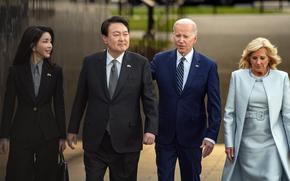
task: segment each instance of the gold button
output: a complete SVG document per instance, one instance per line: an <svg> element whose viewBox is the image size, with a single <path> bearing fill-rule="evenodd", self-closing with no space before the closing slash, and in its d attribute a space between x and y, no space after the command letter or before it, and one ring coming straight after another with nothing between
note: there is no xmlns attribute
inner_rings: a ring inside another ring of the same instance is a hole
<svg viewBox="0 0 290 181"><path fill-rule="evenodd" d="M37 107L33 107L33 111L37 111Z"/></svg>

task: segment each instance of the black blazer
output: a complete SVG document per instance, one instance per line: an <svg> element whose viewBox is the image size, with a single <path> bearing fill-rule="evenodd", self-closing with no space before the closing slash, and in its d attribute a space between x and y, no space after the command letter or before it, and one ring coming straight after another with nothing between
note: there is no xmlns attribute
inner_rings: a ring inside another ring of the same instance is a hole
<svg viewBox="0 0 290 181"><path fill-rule="evenodd" d="M86 151L96 151L101 143L107 124L110 119L110 132L112 144L115 150L120 153L140 151L142 149L143 131L142 121L140 111L140 99L142 100L145 117L145 132L149 132L157 135L158 120L156 98L154 94L152 79L148 60L143 56L130 52L125 52L116 89L111 101L107 87L106 70L106 50L89 56L85 58L80 75L76 94L72 110L68 131L70 133L78 133L83 113L86 107L86 112L83 129L83 146Z"/></svg>
<svg viewBox="0 0 290 181"><path fill-rule="evenodd" d="M36 135L32 129L33 128L39 128L40 132L44 137L45 139L60 138L66 138L65 127L65 116L63 90L63 80L62 69L58 66L49 64L47 61L44 61L42 69L41 81L38 96L35 98L34 92L34 88L30 64L20 65L16 65L10 68L9 74L7 80L7 84L3 108L3 115L1 124L0 135L1 138L7 138L19 140L27 140Z"/></svg>

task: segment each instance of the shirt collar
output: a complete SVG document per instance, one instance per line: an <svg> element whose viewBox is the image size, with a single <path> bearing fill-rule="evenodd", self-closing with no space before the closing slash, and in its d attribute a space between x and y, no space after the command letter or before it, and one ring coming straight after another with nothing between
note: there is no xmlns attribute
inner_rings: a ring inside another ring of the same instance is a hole
<svg viewBox="0 0 290 181"><path fill-rule="evenodd" d="M113 59L117 60L118 63L122 64L122 62L124 55L125 52L122 53L119 57L115 58L112 57L108 51L108 49L106 53L107 55L106 65L110 64L112 60L115 60Z"/></svg>
<svg viewBox="0 0 290 181"><path fill-rule="evenodd" d="M36 64L31 63L32 68L33 67L36 67L37 64L39 68L41 68L43 64L43 60L42 60L40 61Z"/></svg>
<svg viewBox="0 0 290 181"><path fill-rule="evenodd" d="M192 48L190 52L184 56L186 58L185 62L186 61L190 63L192 60L194 51L193 48ZM177 62L180 62L180 60L183 56L177 51Z"/></svg>

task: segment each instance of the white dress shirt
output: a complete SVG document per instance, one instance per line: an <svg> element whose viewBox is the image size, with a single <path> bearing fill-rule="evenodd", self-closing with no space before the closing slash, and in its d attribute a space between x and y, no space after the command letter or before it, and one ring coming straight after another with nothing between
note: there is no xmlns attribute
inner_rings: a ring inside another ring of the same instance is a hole
<svg viewBox="0 0 290 181"><path fill-rule="evenodd" d="M107 83L108 88L109 86L109 80L110 76L111 68L113 65L112 59L113 61L114 59L111 55L110 55L108 51L107 52L106 67ZM118 76L119 78L122 62L124 54L123 52L119 57L115 58L116 61L117 60L116 66L117 68Z"/></svg>

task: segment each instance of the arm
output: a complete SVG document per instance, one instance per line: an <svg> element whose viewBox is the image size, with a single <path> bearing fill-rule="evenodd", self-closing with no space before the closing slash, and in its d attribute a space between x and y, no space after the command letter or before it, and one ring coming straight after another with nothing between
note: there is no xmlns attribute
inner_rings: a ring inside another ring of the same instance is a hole
<svg viewBox="0 0 290 181"><path fill-rule="evenodd" d="M9 69L9 73L7 79L6 89L4 97L3 110L1 125L0 130L0 138L5 138L9 139L10 135L10 129L12 124L12 120L14 112L16 99L16 95L15 76L14 70L12 67Z"/></svg>
<svg viewBox="0 0 290 181"><path fill-rule="evenodd" d="M57 72L57 78L56 87L53 99L54 99L53 104L54 102L54 110L57 124L60 132L59 149L60 152L64 151L66 147L65 142L66 136L65 117L64 95L63 86L63 73L61 68L59 68Z"/></svg>
<svg viewBox="0 0 290 181"><path fill-rule="evenodd" d="M282 112L282 118L286 135L287 137L288 145L288 149L290 153L290 88L288 75L286 75L284 81L283 95Z"/></svg>
<svg viewBox="0 0 290 181"><path fill-rule="evenodd" d="M156 57L155 55L153 59L150 63L150 65L152 77L153 80L156 80L156 76L157 62Z"/></svg>
<svg viewBox="0 0 290 181"><path fill-rule="evenodd" d="M226 150L227 158L231 161L233 158L235 154L234 149L234 136L236 128L236 124L235 121L236 117L235 104L236 104L235 100L236 92L235 79L233 74L232 74L230 82L228 96L227 95L227 100L225 108L224 119L224 134Z"/></svg>
<svg viewBox="0 0 290 181"><path fill-rule="evenodd" d="M145 61L145 63L143 67L143 79L142 100L145 117L145 131L144 140L143 140L145 144L150 144L154 143L155 139L155 135L157 135L158 127L158 118L157 103L156 96L154 92L154 88L151 75L150 68L148 61Z"/></svg>
<svg viewBox="0 0 290 181"><path fill-rule="evenodd" d="M208 97L207 104L208 122L208 126L205 137L212 140L212 141L216 142L219 130L221 118L221 105L220 96L219 77L217 71L217 65L215 64L214 63L209 72L209 74L207 84L207 99Z"/></svg>
<svg viewBox="0 0 290 181"><path fill-rule="evenodd" d="M57 72L57 80L56 87L53 99L55 116L56 118L56 122L57 122L61 137L61 139L65 139L66 137L65 118L65 113L64 100L63 81L63 75L62 70L60 67Z"/></svg>
<svg viewBox="0 0 290 181"><path fill-rule="evenodd" d="M88 93L87 86L86 74L87 69L86 64L86 59L83 64L82 70L81 70L78 82L77 90L74 101L73 106L71 111L71 115L68 128L68 134L67 138L68 144L73 150L74 148L73 144L77 144L77 134L79 130L80 124L80 122L82 118L82 116L87 104Z"/></svg>

